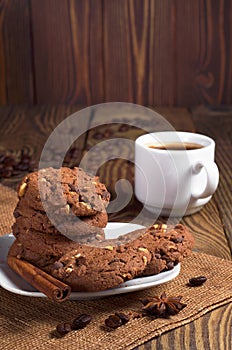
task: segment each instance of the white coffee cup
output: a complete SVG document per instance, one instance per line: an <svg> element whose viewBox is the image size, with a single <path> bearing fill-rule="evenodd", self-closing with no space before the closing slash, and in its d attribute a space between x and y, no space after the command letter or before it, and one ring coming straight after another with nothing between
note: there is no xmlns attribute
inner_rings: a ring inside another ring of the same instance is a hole
<svg viewBox="0 0 232 350"><path fill-rule="evenodd" d="M135 194L138 200L144 204L145 208L154 214L173 217L174 216L180 217L192 214L201 209L211 198L217 187L219 179L219 173L217 165L214 161L215 147L215 142L210 138L204 135L186 132L166 131L162 132L157 132L140 136L135 143Z"/></svg>

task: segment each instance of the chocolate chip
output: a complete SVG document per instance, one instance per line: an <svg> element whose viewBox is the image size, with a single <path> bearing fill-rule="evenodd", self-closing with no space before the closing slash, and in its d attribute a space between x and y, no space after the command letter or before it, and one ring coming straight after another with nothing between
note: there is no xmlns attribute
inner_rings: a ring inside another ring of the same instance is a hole
<svg viewBox="0 0 232 350"><path fill-rule="evenodd" d="M71 325L68 323L60 323L62 324L58 324L56 328L57 333L63 336L64 335L65 335L71 331Z"/></svg>
<svg viewBox="0 0 232 350"><path fill-rule="evenodd" d="M55 270L57 270L63 268L63 264L61 262L57 261L53 264L52 268Z"/></svg>
<svg viewBox="0 0 232 350"><path fill-rule="evenodd" d="M115 329L119 327L123 324L121 318L115 314L116 315L110 315L105 321L105 325L110 328Z"/></svg>
<svg viewBox="0 0 232 350"><path fill-rule="evenodd" d="M114 263L120 262L120 259L119 258L115 258L107 263L109 264L107 265L110 265Z"/></svg>
<svg viewBox="0 0 232 350"><path fill-rule="evenodd" d="M87 264L86 263L86 258L82 256L78 257L76 259L76 265L79 266Z"/></svg>
<svg viewBox="0 0 232 350"><path fill-rule="evenodd" d="M160 248L160 253L162 257L162 258L166 258L166 250L162 248Z"/></svg>
<svg viewBox="0 0 232 350"><path fill-rule="evenodd" d="M107 191L103 191L101 195L102 199L104 200L108 200L109 198L109 192Z"/></svg>
<svg viewBox="0 0 232 350"><path fill-rule="evenodd" d="M202 284L206 282L207 278L204 276L197 276L199 277L194 277L189 279L189 286L193 286L193 287L202 285Z"/></svg>
<svg viewBox="0 0 232 350"><path fill-rule="evenodd" d="M18 218L16 217L22 216L16 211L14 211L13 214L14 218Z"/></svg>
<svg viewBox="0 0 232 350"><path fill-rule="evenodd" d="M88 188L83 188L82 187L81 192L87 193L85 192L88 192ZM77 192L80 193L80 191Z"/></svg>
<svg viewBox="0 0 232 350"><path fill-rule="evenodd" d="M170 239L175 243L182 243L184 239L183 237L174 237Z"/></svg>
<svg viewBox="0 0 232 350"><path fill-rule="evenodd" d="M169 261L167 264L167 269L170 270L174 268L174 262L173 261Z"/></svg>
<svg viewBox="0 0 232 350"><path fill-rule="evenodd" d="M71 329L74 330L76 330L81 329L85 327L91 322L92 318L90 315L86 314L81 314L76 318L74 319L71 325Z"/></svg>
<svg viewBox="0 0 232 350"><path fill-rule="evenodd" d="M122 125L119 127L119 131L122 132L127 132L130 128L130 126L128 125Z"/></svg>
<svg viewBox="0 0 232 350"><path fill-rule="evenodd" d="M73 184L69 184L69 186L72 192L77 192L78 188L74 185Z"/></svg>

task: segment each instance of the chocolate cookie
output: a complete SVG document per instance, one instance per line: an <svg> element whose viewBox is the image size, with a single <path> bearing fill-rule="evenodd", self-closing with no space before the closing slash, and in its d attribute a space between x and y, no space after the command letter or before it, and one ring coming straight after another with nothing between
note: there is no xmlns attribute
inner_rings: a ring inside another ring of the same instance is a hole
<svg viewBox="0 0 232 350"><path fill-rule="evenodd" d="M31 209L24 212L27 216L20 215L20 210L15 212L16 217L16 221L12 228L14 236L21 232L23 235L26 230L33 230L42 232L45 234L57 234L61 233L69 238L74 240L83 242L83 237L89 238L95 235L97 239L104 239L104 232L101 228L107 226L108 216L106 212L101 212L91 216L77 217L73 215L65 216L64 218L60 216L55 216L55 222L56 226L50 221L45 212L37 211L31 208Z"/></svg>
<svg viewBox="0 0 232 350"><path fill-rule="evenodd" d="M193 237L186 226L179 224L174 226L163 224L156 224L148 228L138 231L134 239L135 233L130 233L117 240L120 242L129 245L135 247L143 247L149 250L152 255L151 260L141 275L146 276L157 274L163 271L172 269L177 264L182 261L184 257L190 255L193 247L194 241Z"/></svg>
<svg viewBox="0 0 232 350"><path fill-rule="evenodd" d="M63 281L72 287L72 291L89 292L98 291L113 288L126 281L132 279L141 273L150 261L151 255L148 250L141 247L135 248L127 246L123 251L117 247L108 247L102 248L79 245L76 249L70 251L65 254L59 259L46 264L42 267L46 272ZM11 248L9 254L22 258L27 259L31 261L30 256L31 252L22 247L21 243L17 240Z"/></svg>
<svg viewBox="0 0 232 350"><path fill-rule="evenodd" d="M63 253L62 247L66 248L65 247L65 243L67 242L67 252L73 242L75 248L77 243L96 245L100 241L104 241L105 236L103 228L88 225L82 222L78 222L79 230L77 227L73 227L73 229L68 230L66 226L63 230L62 228L62 233L56 229L48 233L41 231L36 230L32 228L23 228L17 224L17 221L13 226L13 233L16 238L27 248L31 249L33 251L37 251L39 246L44 254L50 254L56 257L57 255L56 247L57 242L62 255ZM86 232L86 226L89 229Z"/></svg>
<svg viewBox="0 0 232 350"><path fill-rule="evenodd" d="M27 230L23 233L20 232L16 234L17 249L17 255L24 259L29 261L33 264L42 268L48 264L56 261L71 250L76 249L80 246L80 243L72 241L63 235L57 234L47 235L41 232L33 230ZM16 250L16 243L14 243L14 253Z"/></svg>
<svg viewBox="0 0 232 350"><path fill-rule="evenodd" d="M77 216L85 216L94 215L100 212L105 212L105 207L109 204L110 195L104 184L100 183L98 177L87 175L82 169L78 168L71 169L64 167L60 169L48 168L30 174L24 177L18 190L19 202L17 210L23 210L23 208L31 208L42 211L46 210L49 214L66 216L71 212Z"/></svg>

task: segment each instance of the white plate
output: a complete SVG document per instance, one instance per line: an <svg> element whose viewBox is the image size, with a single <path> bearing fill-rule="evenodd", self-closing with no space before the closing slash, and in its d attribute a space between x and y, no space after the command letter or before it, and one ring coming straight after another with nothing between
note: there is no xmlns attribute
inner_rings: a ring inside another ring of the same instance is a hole
<svg viewBox="0 0 232 350"><path fill-rule="evenodd" d="M108 296L137 291L145 289L168 282L176 277L180 272L180 263L171 270L163 272L159 274L146 277L135 278L135 279L128 281L115 288L97 292L72 292L69 299L73 300L90 299ZM8 251L15 238L12 234L11 234L0 237L0 286L7 290L17 294L33 297L45 297L45 295L38 291L8 267L6 260ZM105 229L106 238L117 238L117 236L142 228L142 226L128 223L109 223Z"/></svg>

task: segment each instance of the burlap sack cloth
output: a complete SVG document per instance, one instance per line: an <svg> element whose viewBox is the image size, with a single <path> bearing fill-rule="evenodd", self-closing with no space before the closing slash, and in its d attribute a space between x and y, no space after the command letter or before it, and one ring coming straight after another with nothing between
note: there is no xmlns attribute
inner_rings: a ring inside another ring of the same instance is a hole
<svg viewBox="0 0 232 350"><path fill-rule="evenodd" d="M67 301L61 304L56 304L45 298L33 298L17 295L0 288L0 348L6 350L10 349L19 350L67 349L72 350L87 350L104 349L119 350L131 349L162 333L190 322L218 306L231 302L232 298L232 262L204 254L195 253L182 263L180 276L165 284L142 291L94 300L80 301ZM117 311L126 312L132 310L136 311L141 310L142 305L139 300L151 295L160 295L163 291L172 296L183 295L182 301L188 305L178 315L172 316L168 319L151 319L147 317L131 320L125 325L115 330L108 332L103 328L105 318ZM12 212L17 200L15 192L0 185L0 212L1 216L0 227L0 234L8 233L13 220ZM92 322L84 329L71 332L62 338L55 337L54 332L57 324L61 322L69 322L81 313L87 313L93 316ZM191 276L205 275L208 279L206 283L199 287L190 287L186 285Z"/></svg>

